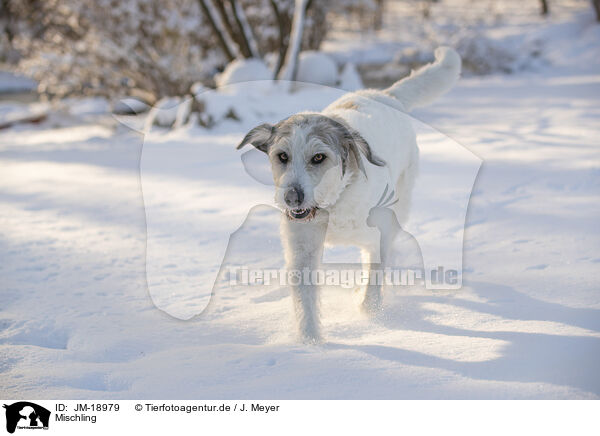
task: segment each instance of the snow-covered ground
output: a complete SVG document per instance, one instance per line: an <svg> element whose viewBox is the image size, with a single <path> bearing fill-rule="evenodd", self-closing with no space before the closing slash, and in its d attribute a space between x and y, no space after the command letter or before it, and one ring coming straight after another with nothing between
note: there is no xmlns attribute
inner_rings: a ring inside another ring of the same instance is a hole
<svg viewBox="0 0 600 436"><path fill-rule="evenodd" d="M597 45L600 31L590 11L567 11L552 22L530 27L547 41L542 55L549 64L510 75L468 77L436 104L413 115L467 147L483 160L469 207L464 239L464 285L460 291L431 291L417 287L388 289L383 318L372 322L358 311L356 292L331 288L323 295L323 320L326 343L319 347L297 344L291 336L290 298L286 287L218 287L207 309L202 315L184 322L157 309L148 292L146 280L146 222L139 169L143 137L111 118L89 112L81 117L57 111L40 124L23 124L0 130L0 391L5 398L574 398L600 398L600 297L599 280L600 156L600 71ZM230 241L228 262L277 268L280 259L277 240L264 241L265 229L276 229L276 216L268 212L256 214L245 232ZM194 144L200 135L222 143L235 143L255 120L227 121L208 131L197 126L157 135L162 143ZM178 176L164 172L165 184L179 180Z"/></svg>

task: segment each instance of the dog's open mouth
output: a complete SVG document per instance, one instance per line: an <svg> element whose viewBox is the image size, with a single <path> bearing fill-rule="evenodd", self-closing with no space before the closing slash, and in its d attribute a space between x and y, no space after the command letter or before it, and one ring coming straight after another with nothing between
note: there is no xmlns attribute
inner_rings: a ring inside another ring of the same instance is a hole
<svg viewBox="0 0 600 436"><path fill-rule="evenodd" d="M308 209L289 209L286 211L289 218L293 220L303 221L307 221L311 220L315 216L317 209L316 207Z"/></svg>

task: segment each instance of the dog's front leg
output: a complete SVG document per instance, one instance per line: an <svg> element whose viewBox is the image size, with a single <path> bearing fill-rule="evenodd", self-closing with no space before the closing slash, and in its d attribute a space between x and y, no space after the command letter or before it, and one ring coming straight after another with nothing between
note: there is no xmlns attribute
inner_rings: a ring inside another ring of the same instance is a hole
<svg viewBox="0 0 600 436"><path fill-rule="evenodd" d="M284 216L281 225L288 280L291 286L292 296L298 332L302 341L312 343L317 343L321 341L319 313L319 287L310 280L310 272L319 268L321 264L325 235L327 227L327 220L325 216L316 217L308 222L295 222Z"/></svg>

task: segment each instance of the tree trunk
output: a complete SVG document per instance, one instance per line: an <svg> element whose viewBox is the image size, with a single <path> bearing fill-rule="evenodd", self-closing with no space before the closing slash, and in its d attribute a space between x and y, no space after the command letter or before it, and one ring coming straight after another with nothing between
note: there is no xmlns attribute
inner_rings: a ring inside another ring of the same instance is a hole
<svg viewBox="0 0 600 436"><path fill-rule="evenodd" d="M298 59L301 48L304 24L307 8L310 4L310 0L295 0L294 14L293 16L290 40L285 59L285 62L279 75L279 79L294 81L296 78L298 66Z"/></svg>
<svg viewBox="0 0 600 436"><path fill-rule="evenodd" d="M548 0L540 0L541 10L541 15L544 16L548 15L549 11L549 9Z"/></svg>
<svg viewBox="0 0 600 436"><path fill-rule="evenodd" d="M270 3L278 24L279 40L278 56L274 71L274 78L277 78L281 70L284 61L288 46L289 40L289 26L286 25L285 16L281 12L277 4L277 0L270 0Z"/></svg>
<svg viewBox="0 0 600 436"><path fill-rule="evenodd" d="M216 5L225 29L227 32L231 41L237 43L239 51L243 57L248 58L251 56L249 50L244 43L243 38L243 34L241 38L238 32L235 31L229 18L233 13L226 9L226 3L223 1L217 0ZM240 39L242 43L238 43Z"/></svg>
<svg viewBox="0 0 600 436"><path fill-rule="evenodd" d="M12 30L12 24L13 20L11 12L9 8L8 0L0 0L0 25L4 23L3 29L7 39L12 49L13 38L14 40L14 34Z"/></svg>
<svg viewBox="0 0 600 436"><path fill-rule="evenodd" d="M251 28L247 20L244 9L237 0L229 0L234 18L239 28L242 41L248 53L248 57L260 58L259 48Z"/></svg>
<svg viewBox="0 0 600 436"><path fill-rule="evenodd" d="M225 29L219 15L214 6L211 0L198 0L201 8L204 14L208 20L218 40L220 46L228 61L234 60L238 55L238 51L234 43Z"/></svg>
<svg viewBox="0 0 600 436"><path fill-rule="evenodd" d="M381 30L383 23L383 18L384 0L376 0L376 8L375 12L374 23L373 25L375 30Z"/></svg>
<svg viewBox="0 0 600 436"><path fill-rule="evenodd" d="M600 0L592 0L592 3L596 13L596 18L599 23L600 21Z"/></svg>

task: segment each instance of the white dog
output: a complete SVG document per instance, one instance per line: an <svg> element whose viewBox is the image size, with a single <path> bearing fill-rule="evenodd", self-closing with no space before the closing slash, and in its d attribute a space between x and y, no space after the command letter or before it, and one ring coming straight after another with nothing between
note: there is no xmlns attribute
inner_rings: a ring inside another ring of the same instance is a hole
<svg viewBox="0 0 600 436"><path fill-rule="evenodd" d="M316 270L320 266L324 244L356 245L362 248L363 263L383 269L388 259L391 236L383 234L382 225L390 229L407 218L411 192L418 165L418 149L408 113L413 108L429 104L452 87L460 75L461 59L453 49L443 47L436 50L436 60L385 90L364 90L346 94L319 113L309 112L296 114L274 125L264 124L252 129L239 144L238 149L249 143L269 156L276 189L275 202L286 213L280 224L288 271ZM318 285L301 281L291 286L299 332L302 339L309 342L320 342L319 293ZM369 312L376 312L382 304L382 285L369 282L362 307ZM383 203L394 206L388 209L375 207Z"/></svg>

